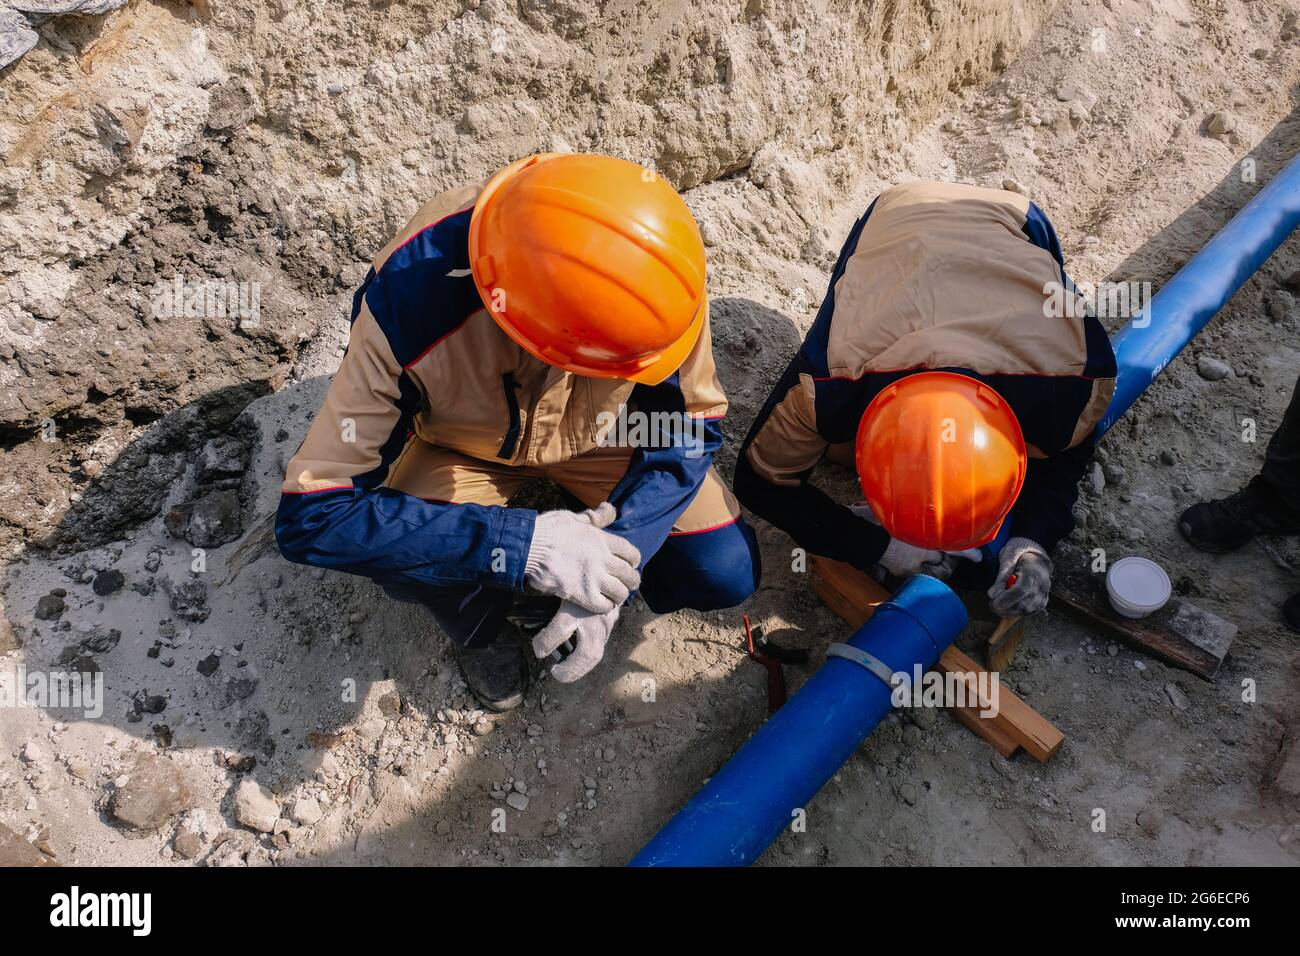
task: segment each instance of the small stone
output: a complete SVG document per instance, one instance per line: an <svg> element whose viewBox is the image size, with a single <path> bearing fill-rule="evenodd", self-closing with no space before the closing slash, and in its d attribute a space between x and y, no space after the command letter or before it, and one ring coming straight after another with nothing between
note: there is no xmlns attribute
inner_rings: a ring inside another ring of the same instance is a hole
<svg viewBox="0 0 1300 956"><path fill-rule="evenodd" d="M605 748L603 754L603 760L608 763L612 763L617 757L617 750L611 746Z"/></svg>
<svg viewBox="0 0 1300 956"><path fill-rule="evenodd" d="M529 803L529 799L526 795L516 792L511 792L506 798L507 805L520 812L526 811Z"/></svg>
<svg viewBox="0 0 1300 956"><path fill-rule="evenodd" d="M197 671L203 676L207 677L211 676L219 669L221 661L220 656L214 653L199 661L196 667Z"/></svg>
<svg viewBox="0 0 1300 956"><path fill-rule="evenodd" d="M473 725L472 729L475 735L480 737L488 735L494 728L493 722L485 717L480 717Z"/></svg>
<svg viewBox="0 0 1300 956"><path fill-rule="evenodd" d="M1119 652L1119 648L1117 644L1112 643L1107 647L1107 652L1110 657L1114 657L1118 656Z"/></svg>
<svg viewBox="0 0 1300 956"><path fill-rule="evenodd" d="M450 834L451 830L451 825L448 820L442 819L436 825L435 830L438 835L443 836Z"/></svg>
<svg viewBox="0 0 1300 956"><path fill-rule="evenodd" d="M914 807L917 801L918 793L916 786L913 784L903 784L900 788L900 794L905 803Z"/></svg>
<svg viewBox="0 0 1300 956"><path fill-rule="evenodd" d="M1225 135L1234 131L1237 127L1237 120L1231 113L1220 111L1212 114L1207 123L1207 131L1212 135Z"/></svg>
<svg viewBox="0 0 1300 956"><path fill-rule="evenodd" d="M280 816L280 809L272 793L250 777L245 777L236 788L234 805L236 821L253 830L268 833L273 832L275 824Z"/></svg>
<svg viewBox="0 0 1300 956"><path fill-rule="evenodd" d="M59 618L65 609L65 603L62 597L51 592L39 598L35 608L34 615L38 620L54 620Z"/></svg>
<svg viewBox="0 0 1300 956"><path fill-rule="evenodd" d="M1232 376L1233 370L1226 363L1207 355L1201 355L1197 361L1197 370L1201 377L1209 381L1217 381Z"/></svg>
<svg viewBox="0 0 1300 956"><path fill-rule="evenodd" d="M1028 189L1020 182L1012 178L1004 178L1001 184L1001 188L1006 191L1017 193L1023 195L1028 195Z"/></svg>
<svg viewBox="0 0 1300 956"><path fill-rule="evenodd" d="M1106 482L1103 468L1100 462L1093 462L1088 477L1088 486L1093 495L1101 495L1105 490Z"/></svg>
<svg viewBox="0 0 1300 956"><path fill-rule="evenodd" d="M301 825L308 826L318 823L323 818L323 813L317 800L312 796L298 798L294 803L290 814L293 821Z"/></svg>
<svg viewBox="0 0 1300 956"><path fill-rule="evenodd" d="M103 570L94 576L92 583L92 589L96 595L104 596L116 592L124 586L125 578L122 572L116 569Z"/></svg>
<svg viewBox="0 0 1300 956"><path fill-rule="evenodd" d="M126 828L142 832L152 832L189 807L194 796L182 770L166 758L152 755L138 757L130 772L113 797L110 810L115 821Z"/></svg>
<svg viewBox="0 0 1300 956"><path fill-rule="evenodd" d="M181 829L174 840L175 853L184 859L191 860L197 858L202 852L206 844L201 835L189 829Z"/></svg>
<svg viewBox="0 0 1300 956"><path fill-rule="evenodd" d="M1172 704L1177 710L1182 711L1186 710L1191 705L1183 692L1176 684L1171 683L1166 685L1165 690Z"/></svg>

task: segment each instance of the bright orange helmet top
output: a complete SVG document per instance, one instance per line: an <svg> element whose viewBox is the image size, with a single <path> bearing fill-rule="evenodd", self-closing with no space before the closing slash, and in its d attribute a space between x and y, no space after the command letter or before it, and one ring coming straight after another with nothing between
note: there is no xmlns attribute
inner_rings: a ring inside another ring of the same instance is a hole
<svg viewBox="0 0 1300 956"><path fill-rule="evenodd" d="M538 154L515 162L491 179L476 202L468 234L472 276L488 312L514 341L537 358L577 374L658 384L675 372L694 347L707 315L704 247L697 224L684 201L666 181L636 164L608 156L584 154Z"/></svg>
<svg viewBox="0 0 1300 956"><path fill-rule="evenodd" d="M930 371L908 375L878 392L861 419L856 440L856 466L865 499L889 535L916 547L953 552L980 547L994 539L1023 486L1027 464L1026 446L1016 415L999 392L974 378L952 372Z"/></svg>

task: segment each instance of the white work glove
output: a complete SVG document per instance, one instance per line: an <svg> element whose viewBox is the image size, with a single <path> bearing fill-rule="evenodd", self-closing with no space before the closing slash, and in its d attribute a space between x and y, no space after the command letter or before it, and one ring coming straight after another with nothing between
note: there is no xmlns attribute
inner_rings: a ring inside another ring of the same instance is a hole
<svg viewBox="0 0 1300 956"><path fill-rule="evenodd" d="M572 637L576 637L574 651L551 668L551 674L561 683L570 683L586 675L602 658L607 641L619 616L620 609L618 605L603 613L589 611L569 601L564 601L548 625L534 637L532 644L535 655L543 660Z"/></svg>
<svg viewBox="0 0 1300 956"><path fill-rule="evenodd" d="M915 547L892 537L887 547L877 563L891 573L898 576L907 576L920 573L930 575L942 580L951 575L955 565L947 562L942 552Z"/></svg>
<svg viewBox="0 0 1300 956"><path fill-rule="evenodd" d="M922 573L945 581L952 573L957 564L940 551L918 548L891 537L884 553L877 563L887 571L899 577ZM848 507L854 514L878 526L879 522L867 503L862 501Z"/></svg>
<svg viewBox="0 0 1300 956"><path fill-rule="evenodd" d="M1023 616L1043 610L1047 605L1051 585L1052 563L1043 547L1029 538L1017 537L1008 540L999 553L999 565L996 580L987 592L992 610L1001 617ZM1007 586L1008 579L1014 574L1016 579L1012 586Z"/></svg>
<svg viewBox="0 0 1300 956"><path fill-rule="evenodd" d="M604 502L595 508L581 513L560 510L542 513L537 516L525 568L525 581L540 592L558 597L593 612L604 614L622 604L639 584L640 551L628 541L603 529L615 520L617 513L612 503Z"/></svg>

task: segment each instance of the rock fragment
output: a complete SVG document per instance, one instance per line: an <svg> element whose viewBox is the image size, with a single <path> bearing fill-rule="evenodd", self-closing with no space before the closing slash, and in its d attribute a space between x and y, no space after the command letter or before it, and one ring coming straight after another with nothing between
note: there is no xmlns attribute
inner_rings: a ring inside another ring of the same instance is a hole
<svg viewBox="0 0 1300 956"><path fill-rule="evenodd" d="M124 574L120 570L114 569L97 572L92 582L92 589L96 595L104 596L114 593L122 588L125 582Z"/></svg>
<svg viewBox="0 0 1300 956"><path fill-rule="evenodd" d="M193 793L183 771L168 759L153 755L145 755L138 758L127 776L127 780L113 796L109 811L116 822L127 829L143 833L154 832L191 805Z"/></svg>
<svg viewBox="0 0 1300 956"><path fill-rule="evenodd" d="M280 808L273 794L250 777L245 777L236 788L234 806L236 820L242 825L256 831L267 833L273 832L276 822L280 816Z"/></svg>
<svg viewBox="0 0 1300 956"><path fill-rule="evenodd" d="M56 620L61 616L66 606L62 596L52 592L39 598L34 611L35 618L39 620Z"/></svg>
<svg viewBox="0 0 1300 956"><path fill-rule="evenodd" d="M1217 381L1227 378L1233 374L1232 368L1222 361L1207 355L1201 355L1197 361L1197 372L1204 379L1208 381Z"/></svg>
<svg viewBox="0 0 1300 956"><path fill-rule="evenodd" d="M306 796L298 798L292 806L290 815L293 821L304 826L309 826L318 823L323 817L323 811L315 797Z"/></svg>

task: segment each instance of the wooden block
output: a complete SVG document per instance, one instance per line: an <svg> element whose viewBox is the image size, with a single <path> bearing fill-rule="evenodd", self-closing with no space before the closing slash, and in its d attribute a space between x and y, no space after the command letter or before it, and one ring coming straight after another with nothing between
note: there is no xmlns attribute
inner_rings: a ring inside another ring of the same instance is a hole
<svg viewBox="0 0 1300 956"><path fill-rule="evenodd" d="M978 718L983 723L992 723L1040 762L1046 762L1059 750L1064 740L1064 734L1015 694L1003 686L998 686L998 715L994 718ZM936 666L943 673L955 672L977 676L984 670L975 661L955 647L951 645L941 656Z"/></svg>
<svg viewBox="0 0 1300 956"><path fill-rule="evenodd" d="M1009 756L1020 746L1043 763L1058 751L1065 736L1048 721L1005 687L999 687L999 715L994 718L979 717L979 707L949 708L957 719L1005 756ZM859 628L890 595L885 588L851 565L817 556L812 559L812 588L834 612L852 626ZM984 669L955 647L950 646L941 656L936 668L944 673L954 672L969 675L973 683Z"/></svg>
<svg viewBox="0 0 1300 956"><path fill-rule="evenodd" d="M978 711L968 707L949 707L949 712L963 725L990 744L1002 757L1011 758L1021 749L1019 744L993 721L979 716Z"/></svg>
<svg viewBox="0 0 1300 956"><path fill-rule="evenodd" d="M1119 615L1111 606L1105 589L1104 574L1092 572L1089 556L1072 543L1062 542L1054 559L1055 579L1051 594L1053 603L1113 637L1208 680L1215 676L1237 633L1237 625L1174 596L1163 609L1146 618L1134 620Z"/></svg>

